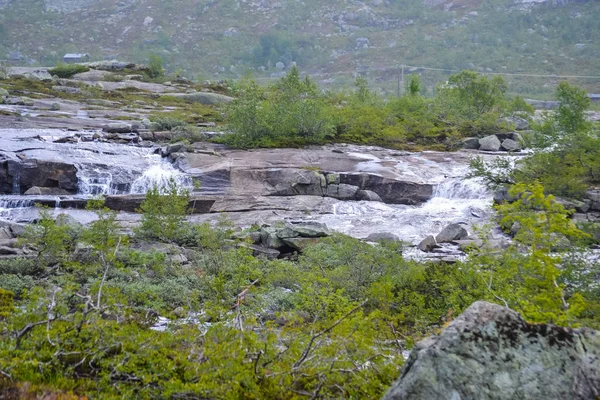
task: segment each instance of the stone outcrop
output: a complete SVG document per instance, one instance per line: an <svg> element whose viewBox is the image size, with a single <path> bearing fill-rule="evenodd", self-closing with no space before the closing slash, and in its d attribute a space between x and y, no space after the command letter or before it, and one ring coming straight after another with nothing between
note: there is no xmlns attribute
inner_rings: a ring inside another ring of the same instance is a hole
<svg viewBox="0 0 600 400"><path fill-rule="evenodd" d="M443 229L435 238L437 243L450 243L457 240L462 240L468 238L468 232L464 227L459 224L450 224Z"/></svg>
<svg viewBox="0 0 600 400"><path fill-rule="evenodd" d="M525 322L519 314L507 308L485 302L476 302L454 321L439 335L424 340L416 345L405 365L399 379L385 396L384 400L424 399L431 400L456 400L461 399L504 400L571 399L578 400L597 399L600 395L600 332L585 328L573 329L544 324L532 324Z"/></svg>
<svg viewBox="0 0 600 400"><path fill-rule="evenodd" d="M0 194L11 194L18 190L21 194L34 187L54 188L58 191L69 193L76 193L78 185L77 170L74 165L66 162L29 159L22 160L14 159L3 159L0 154Z"/></svg>

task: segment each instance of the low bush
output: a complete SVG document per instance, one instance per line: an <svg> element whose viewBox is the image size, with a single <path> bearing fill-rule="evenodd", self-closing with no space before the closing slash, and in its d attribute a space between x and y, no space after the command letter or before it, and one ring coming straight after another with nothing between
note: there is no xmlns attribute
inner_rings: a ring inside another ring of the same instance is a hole
<svg viewBox="0 0 600 400"><path fill-rule="evenodd" d="M61 78L67 79L78 73L81 73L89 71L88 67L78 64L65 64L61 63L54 68L48 71L51 75L55 75Z"/></svg>

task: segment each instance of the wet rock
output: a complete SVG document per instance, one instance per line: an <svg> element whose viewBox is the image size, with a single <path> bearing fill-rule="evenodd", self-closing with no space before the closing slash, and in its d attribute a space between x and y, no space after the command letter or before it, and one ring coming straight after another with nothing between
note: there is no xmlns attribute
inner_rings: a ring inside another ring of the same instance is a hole
<svg viewBox="0 0 600 400"><path fill-rule="evenodd" d="M13 182L17 180L22 193L35 186L40 187L52 188L65 191L71 194L77 192L78 186L77 168L74 165L67 162L38 160L27 158L18 161L14 160L2 160L0 157L0 193L7 194L13 194Z"/></svg>
<svg viewBox="0 0 600 400"><path fill-rule="evenodd" d="M521 145L517 142L511 139L507 139L502 142L502 149L506 151L520 151L521 149Z"/></svg>
<svg viewBox="0 0 600 400"><path fill-rule="evenodd" d="M435 237L437 243L450 243L453 241L466 239L468 236L468 232L464 227L459 224L450 224L443 229L442 232Z"/></svg>
<svg viewBox="0 0 600 400"><path fill-rule="evenodd" d="M484 138L480 139L479 138L480 150L487 151L491 151L495 152L499 151L501 147L501 143L499 139L495 135L491 135Z"/></svg>
<svg viewBox="0 0 600 400"><path fill-rule="evenodd" d="M399 242L400 240L398 236L394 234L387 232L380 232L378 233L373 233L368 236L365 240L369 242L380 242L384 241L395 242Z"/></svg>
<svg viewBox="0 0 600 400"><path fill-rule="evenodd" d="M421 241L417 246L418 249L424 252L431 252L435 249L439 247L433 235L430 235Z"/></svg>
<svg viewBox="0 0 600 400"><path fill-rule="evenodd" d="M67 191L59 188L53 187L44 187L34 186L25 191L24 195L47 196L53 196L68 195L71 194Z"/></svg>
<svg viewBox="0 0 600 400"><path fill-rule="evenodd" d="M342 184L336 185L328 185L327 187L326 196L331 197L341 200L350 200L355 198L357 193L360 190L357 186Z"/></svg>
<svg viewBox="0 0 600 400"><path fill-rule="evenodd" d="M480 147L480 142L478 138L470 137L472 138L466 138L461 141L461 147L465 149L479 149Z"/></svg>
<svg viewBox="0 0 600 400"><path fill-rule="evenodd" d="M368 190L359 190L356 194L356 200L363 201L372 201L381 202L382 200L380 196L376 193L372 191Z"/></svg>
<svg viewBox="0 0 600 400"><path fill-rule="evenodd" d="M418 399L465 399L506 400L518 398L526 400L543 399L595 399L600 392L600 332L585 328L577 329L565 328L547 324L529 324L517 313L507 308L485 302L476 302L448 326L440 335L427 338L416 345L405 364L400 377L385 396L383 400Z"/></svg>

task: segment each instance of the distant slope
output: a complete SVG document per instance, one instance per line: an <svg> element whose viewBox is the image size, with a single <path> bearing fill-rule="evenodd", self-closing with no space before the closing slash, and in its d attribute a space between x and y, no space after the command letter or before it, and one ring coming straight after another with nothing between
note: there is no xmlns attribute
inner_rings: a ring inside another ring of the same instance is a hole
<svg viewBox="0 0 600 400"><path fill-rule="evenodd" d="M356 73L366 73L373 84L391 92L395 91L401 64L448 70L472 69L484 72L600 76L600 1L540 0L374 0L370 1L330 0L326 2L315 0L177 0L168 2L157 0L0 0L0 58L23 56L23 62L54 65L65 52L88 52L94 59L117 58L142 62L153 52L162 56L169 70L182 69L189 78L212 79L237 78L251 71L255 76L263 78L275 77L294 61L324 85L348 85ZM557 79L506 76L512 91L532 95L546 94L551 91ZM430 87L436 82L445 79L451 71L417 70ZM574 81L593 92L600 92L600 79L580 79Z"/></svg>

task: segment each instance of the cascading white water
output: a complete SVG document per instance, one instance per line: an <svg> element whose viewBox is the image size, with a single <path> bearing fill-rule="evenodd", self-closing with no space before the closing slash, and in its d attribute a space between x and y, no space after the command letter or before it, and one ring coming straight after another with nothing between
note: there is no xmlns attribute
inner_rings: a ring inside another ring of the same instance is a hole
<svg viewBox="0 0 600 400"><path fill-rule="evenodd" d="M193 183L191 178L180 171L176 170L171 164L165 161L161 161L161 162L152 166L144 172L142 176L135 180L131 186L130 193L135 194L144 194L154 187L161 188L168 187L171 181L175 182L178 188L187 189L192 189Z"/></svg>

